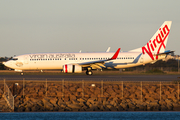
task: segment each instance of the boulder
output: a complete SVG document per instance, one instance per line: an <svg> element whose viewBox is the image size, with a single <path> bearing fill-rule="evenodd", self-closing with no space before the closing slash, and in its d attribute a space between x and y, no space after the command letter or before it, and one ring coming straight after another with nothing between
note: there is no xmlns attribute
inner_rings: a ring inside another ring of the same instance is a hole
<svg viewBox="0 0 180 120"><path fill-rule="evenodd" d="M168 110L167 106L163 105L161 105L161 111L168 111Z"/></svg>
<svg viewBox="0 0 180 120"><path fill-rule="evenodd" d="M45 109L46 107L46 111L47 110L53 111L53 106L49 101L49 99L45 98L42 99Z"/></svg>
<svg viewBox="0 0 180 120"><path fill-rule="evenodd" d="M100 111L100 109L96 106L91 106L91 107L86 110L88 111Z"/></svg>
<svg viewBox="0 0 180 120"><path fill-rule="evenodd" d="M101 107L100 105L100 111L109 111L109 107L108 109L107 106L102 105Z"/></svg>
<svg viewBox="0 0 180 120"><path fill-rule="evenodd" d="M76 92L76 88L77 87L73 86L68 89L72 92Z"/></svg>
<svg viewBox="0 0 180 120"><path fill-rule="evenodd" d="M17 111L18 112L24 112L26 108L22 106L18 108Z"/></svg>
<svg viewBox="0 0 180 120"><path fill-rule="evenodd" d="M25 112L31 112L31 108L30 107L26 107L25 110Z"/></svg>
<svg viewBox="0 0 180 120"><path fill-rule="evenodd" d="M83 98L80 98L76 100L79 101L81 104L81 102L85 102L87 101Z"/></svg>
<svg viewBox="0 0 180 120"><path fill-rule="evenodd" d="M80 105L76 104L67 104L68 107L74 109L80 109L82 107Z"/></svg>
<svg viewBox="0 0 180 120"><path fill-rule="evenodd" d="M78 88L77 91L78 92L82 92L84 90L82 88Z"/></svg>
<svg viewBox="0 0 180 120"><path fill-rule="evenodd" d="M70 96L70 100L76 100L77 99L76 96L71 94Z"/></svg>
<svg viewBox="0 0 180 120"><path fill-rule="evenodd" d="M129 110L127 109L129 108L127 103L120 103L121 107L125 110Z"/></svg>
<svg viewBox="0 0 180 120"><path fill-rule="evenodd" d="M94 100L95 101L98 99L96 98L90 98L87 100L87 104L89 101L89 103L94 104Z"/></svg>
<svg viewBox="0 0 180 120"><path fill-rule="evenodd" d="M32 107L31 110L33 112L39 111L40 110L40 106L36 105Z"/></svg>
<svg viewBox="0 0 180 120"><path fill-rule="evenodd" d="M52 98L48 101L51 101L49 102L55 106L59 105L57 104L58 100L57 98Z"/></svg>
<svg viewBox="0 0 180 120"><path fill-rule="evenodd" d="M180 105L176 103L173 103L173 111L180 111Z"/></svg>

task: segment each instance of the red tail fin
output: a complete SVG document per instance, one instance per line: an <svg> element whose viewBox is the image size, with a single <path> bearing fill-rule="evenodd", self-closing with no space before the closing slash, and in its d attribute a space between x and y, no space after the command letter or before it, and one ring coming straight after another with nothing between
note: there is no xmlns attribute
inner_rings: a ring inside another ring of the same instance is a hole
<svg viewBox="0 0 180 120"><path fill-rule="evenodd" d="M119 48L110 60L112 60L116 59L120 51L120 48Z"/></svg>

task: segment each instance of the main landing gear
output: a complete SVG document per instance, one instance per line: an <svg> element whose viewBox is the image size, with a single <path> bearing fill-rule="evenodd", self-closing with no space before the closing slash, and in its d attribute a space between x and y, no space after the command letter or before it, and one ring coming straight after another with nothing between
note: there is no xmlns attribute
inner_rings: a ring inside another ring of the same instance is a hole
<svg viewBox="0 0 180 120"><path fill-rule="evenodd" d="M92 75L93 73L90 66L89 68L88 66L86 73L88 75Z"/></svg>
<svg viewBox="0 0 180 120"><path fill-rule="evenodd" d="M89 72L87 69L86 74L88 75L92 75L94 73L90 70Z"/></svg>

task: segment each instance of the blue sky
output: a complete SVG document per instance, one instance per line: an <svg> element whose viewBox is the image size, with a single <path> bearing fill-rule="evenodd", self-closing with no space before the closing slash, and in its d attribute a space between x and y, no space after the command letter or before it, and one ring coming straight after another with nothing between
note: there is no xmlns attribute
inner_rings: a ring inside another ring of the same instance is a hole
<svg viewBox="0 0 180 120"><path fill-rule="evenodd" d="M8 56L6 57L30 53L53 52L78 52L82 49L82 52L95 52L106 51L107 47L111 47L111 51L116 51L120 47L122 51L129 51L129 50L141 47L146 44L153 35L162 24L165 21L172 21L172 24L169 38L166 50L175 50L175 54L180 55L180 51L179 47L180 43L180 6L180 1L176 0L172 1L166 0L151 0L147 1L141 0L69 0L55 0L51 1L47 0L2 0L0 3L0 55L1 57Z"/></svg>

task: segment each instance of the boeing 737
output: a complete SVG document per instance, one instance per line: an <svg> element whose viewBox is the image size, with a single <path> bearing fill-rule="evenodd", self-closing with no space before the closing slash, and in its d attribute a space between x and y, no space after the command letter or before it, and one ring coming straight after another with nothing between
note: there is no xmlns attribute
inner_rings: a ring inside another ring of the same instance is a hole
<svg viewBox="0 0 180 120"><path fill-rule="evenodd" d="M110 69L117 69L133 67L143 65L149 63L153 63L159 60L164 59L167 55L173 51L169 51L171 50L165 51L165 50L169 34L172 21L165 21L162 25L153 36L145 45L145 46L126 52L120 52L120 47L115 53L107 51L109 52L99 53L49 53L45 53L27 54L14 57L10 60L6 62L2 63L6 66L15 70L16 71L23 73L24 70L42 70L55 69L64 71L64 73L81 73L85 70L87 75L93 75L92 70L95 69L103 69L101 68Z"/></svg>

